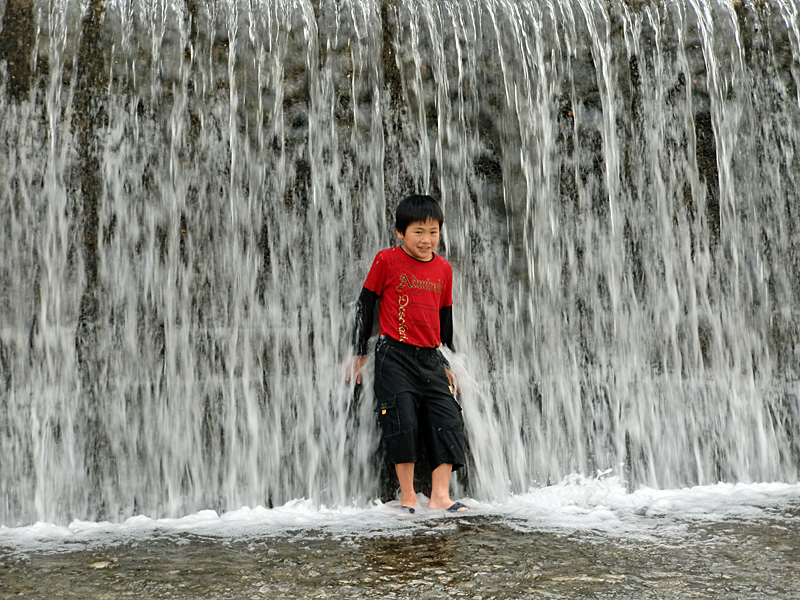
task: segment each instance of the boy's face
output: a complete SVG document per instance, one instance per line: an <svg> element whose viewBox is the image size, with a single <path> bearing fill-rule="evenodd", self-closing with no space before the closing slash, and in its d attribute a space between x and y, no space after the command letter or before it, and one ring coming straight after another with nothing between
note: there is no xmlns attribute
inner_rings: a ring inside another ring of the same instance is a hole
<svg viewBox="0 0 800 600"><path fill-rule="evenodd" d="M436 250L439 241L440 229L438 221L434 219L428 219L426 222L420 221L413 222L407 227L405 232L396 231L397 238L402 241L402 246L405 252L414 258L424 262L432 260L434 251Z"/></svg>

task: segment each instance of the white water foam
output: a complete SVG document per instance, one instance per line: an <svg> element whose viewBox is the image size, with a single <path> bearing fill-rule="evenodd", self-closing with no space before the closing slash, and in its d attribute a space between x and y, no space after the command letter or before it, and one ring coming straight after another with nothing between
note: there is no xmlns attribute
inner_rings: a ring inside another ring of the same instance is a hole
<svg viewBox="0 0 800 600"><path fill-rule="evenodd" d="M415 515L407 515L399 510L399 502L382 503L376 499L369 507L321 505L310 499L296 499L276 508L246 507L220 514L213 510L204 510L179 518L152 518L140 515L118 523L75 520L66 526L42 522L20 527L0 527L0 546L18 550L60 552L83 547L112 546L160 537L191 535L228 541L299 534L309 536L324 535L366 537L406 535L422 528L444 528L456 525L453 519L476 517L494 519L521 531L584 532L610 536L647 536L678 531L693 523L789 518L800 504L800 484L775 483L725 484L666 490L644 489L628 492L622 479L607 472L591 478L575 474L555 485L536 489L498 501L484 502L469 498L462 499L470 511L455 514L425 508L428 499L421 495Z"/></svg>

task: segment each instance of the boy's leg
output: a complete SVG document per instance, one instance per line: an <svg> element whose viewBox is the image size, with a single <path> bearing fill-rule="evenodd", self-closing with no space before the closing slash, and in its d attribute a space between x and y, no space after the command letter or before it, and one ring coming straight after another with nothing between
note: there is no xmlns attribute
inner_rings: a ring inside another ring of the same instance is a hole
<svg viewBox="0 0 800 600"><path fill-rule="evenodd" d="M416 494L414 488L414 471L415 463L399 463L395 464L395 468L401 490L401 505L407 507L413 508L416 504L417 500Z"/></svg>
<svg viewBox="0 0 800 600"><path fill-rule="evenodd" d="M416 505L416 496L413 480L418 430L417 419L417 405L415 397L420 391L412 376L415 371L412 359L408 352L380 339L376 347L375 376L375 394L378 406L378 418L382 433L382 438L389 462L394 464L401 490L401 505L412 508Z"/></svg>
<svg viewBox="0 0 800 600"><path fill-rule="evenodd" d="M452 464L444 463L432 470L432 490L429 504L429 508L441 508L446 509L451 507L454 503L450 497L449 492L449 487L452 469Z"/></svg>
<svg viewBox="0 0 800 600"><path fill-rule="evenodd" d="M432 489L429 507L449 509L454 503L449 494L449 487L452 471L463 466L466 459L465 455L466 441L463 420L460 407L452 393L446 374L443 358L437 352L425 365L428 370L424 387L425 398L420 408L420 424L428 450L428 456L432 469Z"/></svg>

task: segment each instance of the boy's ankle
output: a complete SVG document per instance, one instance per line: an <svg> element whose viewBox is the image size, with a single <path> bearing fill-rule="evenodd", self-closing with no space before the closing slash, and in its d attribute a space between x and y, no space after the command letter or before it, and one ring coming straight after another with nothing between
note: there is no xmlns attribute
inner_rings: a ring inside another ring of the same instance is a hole
<svg viewBox="0 0 800 600"><path fill-rule="evenodd" d="M417 502L417 497L416 492L412 494L407 494L405 495L401 494L400 504L404 506L412 508L416 506Z"/></svg>
<svg viewBox="0 0 800 600"><path fill-rule="evenodd" d="M446 508L450 507L453 503L452 499L448 496L435 496L437 497L432 496L429 500L429 508Z"/></svg>

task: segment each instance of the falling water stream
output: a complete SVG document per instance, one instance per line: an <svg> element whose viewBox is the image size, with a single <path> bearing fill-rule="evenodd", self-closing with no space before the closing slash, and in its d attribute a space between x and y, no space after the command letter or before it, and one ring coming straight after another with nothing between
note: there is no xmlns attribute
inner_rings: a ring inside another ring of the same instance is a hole
<svg viewBox="0 0 800 600"><path fill-rule="evenodd" d="M534 540L487 508L579 478L611 473L626 493L721 485L797 484L800 471L800 9L799 0L217 0L0 0L0 257L0 526L7 532L39 524L124 523L261 507L268 512L304 497L319 507L369 508L395 495L380 454L370 381L356 390L344 380L355 300L375 252L394 243L393 210L402 196L419 192L440 197L446 216L440 252L454 265L455 367L470 446L469 466L454 481L455 496L475 499L476 517L431 522L431 534L445 550L468 540L507 540L509 562L557 582L544 557L592 554L632 566L637 542L588 542L591 552L566 533ZM290 556L332 555L345 537L374 557L402 538L429 540L422 530L366 537L308 530ZM796 501L767 514L766 524L722 524L733 540L770 539L783 526L796 533ZM791 573L800 553L784 539L777 588L729 597L783 597L800 586ZM651 570L675 581L675 554L652 542ZM262 579L237 593L303 597L304 591ZM624 589L621 580L598 572L586 579L587 595ZM725 552L713 533L687 551L702 572L704 547ZM165 555L196 539L154 540L147 551ZM253 551L245 540L228 547L233 564ZM479 552L466 568L471 578L490 568ZM504 589L500 578L490 597L521 597L523 588ZM58 571L52 554L31 559L38 569ZM763 561L736 576L752 582ZM0 575L19 563L0 554ZM647 578L629 597L649 597ZM551 597L581 597L550 589ZM682 587L673 597L694 597Z"/></svg>

